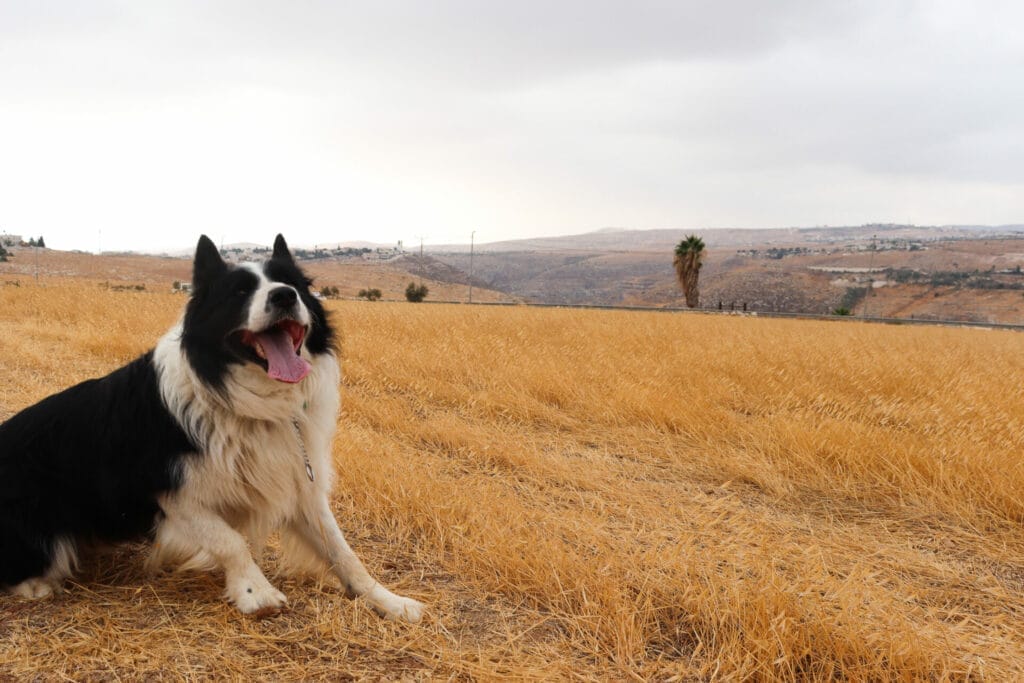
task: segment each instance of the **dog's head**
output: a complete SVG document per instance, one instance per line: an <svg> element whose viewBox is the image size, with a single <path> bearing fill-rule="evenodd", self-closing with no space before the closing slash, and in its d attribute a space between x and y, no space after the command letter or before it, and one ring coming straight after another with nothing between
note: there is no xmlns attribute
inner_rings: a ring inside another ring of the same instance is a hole
<svg viewBox="0 0 1024 683"><path fill-rule="evenodd" d="M310 293L311 282L296 264L283 237L277 235L271 258L263 263L227 264L213 242L204 235L198 242L193 267L193 294L187 306L183 326L182 344L191 365L205 382L215 387L223 386L225 375L232 365L248 364L263 371L272 380L298 384L310 371L310 357L329 352L333 335L321 303Z"/></svg>

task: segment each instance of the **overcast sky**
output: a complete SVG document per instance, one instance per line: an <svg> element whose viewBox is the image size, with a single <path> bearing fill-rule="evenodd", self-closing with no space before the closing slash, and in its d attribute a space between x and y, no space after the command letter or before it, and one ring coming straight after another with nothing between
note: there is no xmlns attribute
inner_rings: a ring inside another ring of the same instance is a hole
<svg viewBox="0 0 1024 683"><path fill-rule="evenodd" d="M441 243L478 241L585 232L606 227L653 228L766 227L858 224L877 221L925 224L1024 222L1024 3L980 0L846 0L492 1L325 1L22 2L0 0L0 231L44 237L51 248L146 249L190 246L202 231L217 240L269 243L280 230L296 245L357 240Z"/></svg>

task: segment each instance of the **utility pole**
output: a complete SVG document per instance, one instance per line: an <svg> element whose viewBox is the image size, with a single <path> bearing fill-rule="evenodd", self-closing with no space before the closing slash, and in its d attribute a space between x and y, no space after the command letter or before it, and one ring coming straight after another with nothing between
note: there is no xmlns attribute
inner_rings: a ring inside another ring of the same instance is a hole
<svg viewBox="0 0 1024 683"><path fill-rule="evenodd" d="M874 285L874 276L873 265L876 249L876 235L872 235L871 254L869 261L868 276L868 288L865 296L863 317L868 318L868 305L870 297L873 295Z"/></svg>
<svg viewBox="0 0 1024 683"><path fill-rule="evenodd" d="M471 242L469 276L469 303L472 304L473 278L473 264L474 244L475 230L471 232Z"/></svg>
<svg viewBox="0 0 1024 683"><path fill-rule="evenodd" d="M423 254L424 236L417 236L420 241L420 248L419 265L421 269L420 279L420 283L422 286L422 273L424 269Z"/></svg>

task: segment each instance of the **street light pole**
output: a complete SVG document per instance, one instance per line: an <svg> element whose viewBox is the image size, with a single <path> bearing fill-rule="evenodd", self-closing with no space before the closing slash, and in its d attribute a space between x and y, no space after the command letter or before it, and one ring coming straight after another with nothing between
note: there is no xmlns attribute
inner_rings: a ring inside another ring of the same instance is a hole
<svg viewBox="0 0 1024 683"><path fill-rule="evenodd" d="M472 304L473 278L473 264L474 244L475 230L471 232L470 268L469 269L469 303Z"/></svg>

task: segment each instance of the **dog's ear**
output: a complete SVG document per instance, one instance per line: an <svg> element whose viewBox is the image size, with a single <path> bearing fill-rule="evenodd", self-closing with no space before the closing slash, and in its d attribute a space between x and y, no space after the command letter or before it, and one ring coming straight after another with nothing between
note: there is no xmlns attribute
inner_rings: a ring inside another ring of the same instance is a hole
<svg viewBox="0 0 1024 683"><path fill-rule="evenodd" d="M289 250L288 246L282 234L278 234L275 239L273 247L273 258L275 258L289 261L293 261L293 257Z"/></svg>
<svg viewBox="0 0 1024 683"><path fill-rule="evenodd" d="M195 254L193 268L193 288L197 290L214 278L226 271L227 267L216 246L206 235L202 235L198 242Z"/></svg>

